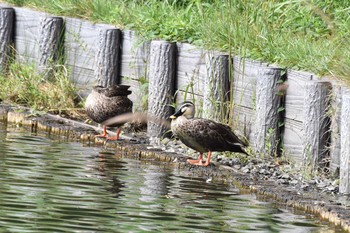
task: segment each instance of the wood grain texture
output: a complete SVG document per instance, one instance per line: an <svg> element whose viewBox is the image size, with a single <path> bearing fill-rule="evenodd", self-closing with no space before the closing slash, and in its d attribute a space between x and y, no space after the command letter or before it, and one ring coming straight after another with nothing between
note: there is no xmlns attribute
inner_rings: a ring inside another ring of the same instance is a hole
<svg viewBox="0 0 350 233"><path fill-rule="evenodd" d="M205 76L207 75L207 69L206 65L205 56L206 52L205 51L194 46L186 43L177 43L177 69L176 73L177 81L177 89L186 92L191 93L195 95L203 95L204 85Z"/></svg>
<svg viewBox="0 0 350 233"><path fill-rule="evenodd" d="M231 95L231 99L233 106L231 120L233 123L233 128L238 131L245 135L249 140L253 140L254 134L254 129L256 113L255 111L256 107L256 88L257 78L259 74L257 69L261 66L261 62L256 62L251 60L245 59L238 57L233 57L233 75L231 83L232 87Z"/></svg>
<svg viewBox="0 0 350 233"><path fill-rule="evenodd" d="M207 75L204 76L203 105L203 117L206 118L218 121L226 120L227 116L227 111L229 96L229 55L224 55L208 53L206 57Z"/></svg>
<svg viewBox="0 0 350 233"><path fill-rule="evenodd" d="M2 72L6 70L8 66L11 59L12 54L13 40L14 40L13 35L15 20L14 15L15 17L15 12L13 8L9 7L0 7L0 72Z"/></svg>
<svg viewBox="0 0 350 233"><path fill-rule="evenodd" d="M350 166L350 95L345 93L342 97L341 118L341 144L340 167L340 175L339 192L343 194L349 194L350 192L350 170L349 172Z"/></svg>
<svg viewBox="0 0 350 233"><path fill-rule="evenodd" d="M148 112L148 115L156 117L162 119L168 119L173 112L171 105L173 101L173 97L175 92L174 87L175 83L176 63L176 44L164 41L152 41L150 49L149 78ZM163 125L157 123L153 121L148 121L147 134L154 137L162 137L167 130L170 130Z"/></svg>
<svg viewBox="0 0 350 233"><path fill-rule="evenodd" d="M40 26L39 49L39 55L38 67L39 71L45 78L49 78L51 76L52 72L57 64L60 58L62 62L63 49L63 45L64 27L63 17L46 17L41 19Z"/></svg>
<svg viewBox="0 0 350 233"><path fill-rule="evenodd" d="M341 129L341 119L342 97L342 85L338 83L333 83L332 86L332 90L330 107L331 107L330 111L331 117L331 134L330 157L330 170L332 174L336 175L339 171L340 164L341 142L341 137L340 133Z"/></svg>
<svg viewBox="0 0 350 233"><path fill-rule="evenodd" d="M311 81L306 83L305 87L303 111L304 120L303 121L303 164L306 165L311 166L312 169L316 169L318 167L324 167L324 159L328 158L329 154L330 130L330 120L326 112L329 106L329 95L331 88L331 84L328 82L315 81Z"/></svg>
<svg viewBox="0 0 350 233"><path fill-rule="evenodd" d="M279 153L278 146L281 140L281 133L279 124L283 121L279 112L279 108L282 107L282 97L279 93L279 82L282 81L283 69L276 67L272 67L262 64L257 68L258 72L256 87L256 114L254 128L254 136L252 142L253 147L257 152L267 154L273 156Z"/></svg>
<svg viewBox="0 0 350 233"><path fill-rule="evenodd" d="M121 31L118 29L108 29L100 31L99 40L98 51L96 57L95 76L98 81L98 84L105 87L111 86L120 83L120 59L121 37Z"/></svg>
<svg viewBox="0 0 350 233"><path fill-rule="evenodd" d="M150 49L150 42L144 41L141 37L137 36L135 32L128 30L124 30L122 33L121 64L120 71L121 76L137 80L141 78L147 78L148 72L148 65Z"/></svg>
<svg viewBox="0 0 350 233"><path fill-rule="evenodd" d="M94 73L96 65L96 54L98 54L100 37L100 32L109 29L113 29L115 28L109 25L99 24L93 24L89 22L83 20L71 18L66 18L65 48L66 64L72 73L72 78L77 85L81 89L91 89L92 86L97 84L97 80Z"/></svg>
<svg viewBox="0 0 350 233"><path fill-rule="evenodd" d="M44 13L35 11L23 8L17 8L16 6L15 11L16 18L15 29L15 34L14 41L15 39L16 58L18 62L24 63L28 63L33 64L37 66L39 63L39 53L40 29L41 31L40 23L42 18L48 17L51 15Z"/></svg>
<svg viewBox="0 0 350 233"><path fill-rule="evenodd" d="M304 97L306 89L305 90L306 83L314 79L318 79L313 75L315 74L300 71L288 70L287 73L287 83L288 87L286 91L285 102L285 114L284 125L283 142L285 153L297 163L301 165L303 158L303 144L304 140L303 136L304 108Z"/></svg>

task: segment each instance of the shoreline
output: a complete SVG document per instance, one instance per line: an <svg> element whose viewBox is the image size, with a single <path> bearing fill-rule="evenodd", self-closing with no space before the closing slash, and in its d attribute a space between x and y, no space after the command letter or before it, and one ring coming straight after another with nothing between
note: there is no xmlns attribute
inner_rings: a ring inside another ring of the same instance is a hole
<svg viewBox="0 0 350 233"><path fill-rule="evenodd" d="M272 160L258 160L254 158L247 164L240 164L240 162L225 158L219 158L213 160L213 164L207 167L199 167L187 164L186 161L188 157L178 152L176 148L170 151L166 148L174 147L174 143L170 140L167 141L167 145L162 147L151 145L144 134L137 138L132 134L121 134L121 141L113 142L106 142L101 139L93 139L99 128L86 124L82 121L74 120L51 114L32 114L28 108L0 104L0 121L11 123L30 128L31 132L46 132L52 135L63 137L67 140L83 143L98 147L102 146L118 150L118 154L123 157L136 159L153 160L164 162L177 166L181 169L186 169L194 175L205 177L227 183L232 183L242 191L256 194L258 198L268 201L272 201L282 206L289 207L308 213L312 214L321 219L326 220L332 224L341 228L345 231L350 232L350 200L348 196L338 194L336 189L330 190L329 186L321 186L318 182L302 185L304 181L299 181L292 175L280 171L280 165L274 164Z"/></svg>

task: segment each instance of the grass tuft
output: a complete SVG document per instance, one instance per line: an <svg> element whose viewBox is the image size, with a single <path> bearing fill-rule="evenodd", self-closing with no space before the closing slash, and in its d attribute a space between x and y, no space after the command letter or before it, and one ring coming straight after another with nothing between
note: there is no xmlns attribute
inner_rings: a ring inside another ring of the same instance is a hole
<svg viewBox="0 0 350 233"><path fill-rule="evenodd" d="M62 110L76 108L76 99L77 99L75 86L71 81L64 67L57 67L48 81L43 76L38 74L34 65L30 65L28 64L24 65L17 62L12 62L7 73L0 75L0 99L5 102L20 104L33 108L35 110L42 110L46 111L53 110Z"/></svg>
<svg viewBox="0 0 350 233"><path fill-rule="evenodd" d="M42 0L4 0L8 2L19 6L26 6L55 14L82 18L97 22L101 22L113 24L119 27L135 30L147 40L158 39L187 42L210 49L214 49L249 58L277 64L283 67L309 71L321 76L327 76L344 80L350 84L350 49L348 36L350 32L350 1L346 0L250 0L163 0L87 0L83 1L69 0L54 0L50 1Z"/></svg>

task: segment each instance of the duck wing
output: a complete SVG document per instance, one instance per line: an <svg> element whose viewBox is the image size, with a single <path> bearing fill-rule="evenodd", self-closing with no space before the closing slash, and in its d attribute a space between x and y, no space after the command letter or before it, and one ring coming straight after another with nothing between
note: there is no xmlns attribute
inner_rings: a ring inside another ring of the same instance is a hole
<svg viewBox="0 0 350 233"><path fill-rule="evenodd" d="M127 85L113 85L111 86L106 88L104 92L104 95L107 97L123 96L127 96L131 94L132 92L129 90L127 90L131 87Z"/></svg>
<svg viewBox="0 0 350 233"><path fill-rule="evenodd" d="M187 137L193 139L197 145L199 144L207 151L226 151L241 152L245 153L242 147L247 146L234 134L229 126L210 120L200 118L197 118L186 121L181 129L186 130Z"/></svg>

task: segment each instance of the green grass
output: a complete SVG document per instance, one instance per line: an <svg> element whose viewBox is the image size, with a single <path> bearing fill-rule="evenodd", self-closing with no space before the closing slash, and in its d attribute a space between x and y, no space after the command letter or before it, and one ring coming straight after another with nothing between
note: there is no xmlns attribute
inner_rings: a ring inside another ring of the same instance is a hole
<svg viewBox="0 0 350 233"><path fill-rule="evenodd" d="M66 70L63 66L59 67L51 73L51 77L50 80L46 80L43 76L38 74L34 65L26 64L21 64L17 62L12 62L9 67L8 71L4 74L0 74L0 99L5 102L24 105L30 107L35 110L46 111L55 111L72 109L76 107L76 90L68 75Z"/></svg>
<svg viewBox="0 0 350 233"><path fill-rule="evenodd" d="M249 58L277 64L283 67L313 72L321 76L329 76L350 82L350 48L349 44L350 24L350 1L344 0L226 0L112 0L54 0L50 1L42 0L7 0L7 2L21 6L26 6L58 15L63 15L83 18L96 22L103 22L113 24L119 27L135 30L147 40L158 39L187 42L210 49L214 49Z"/></svg>

